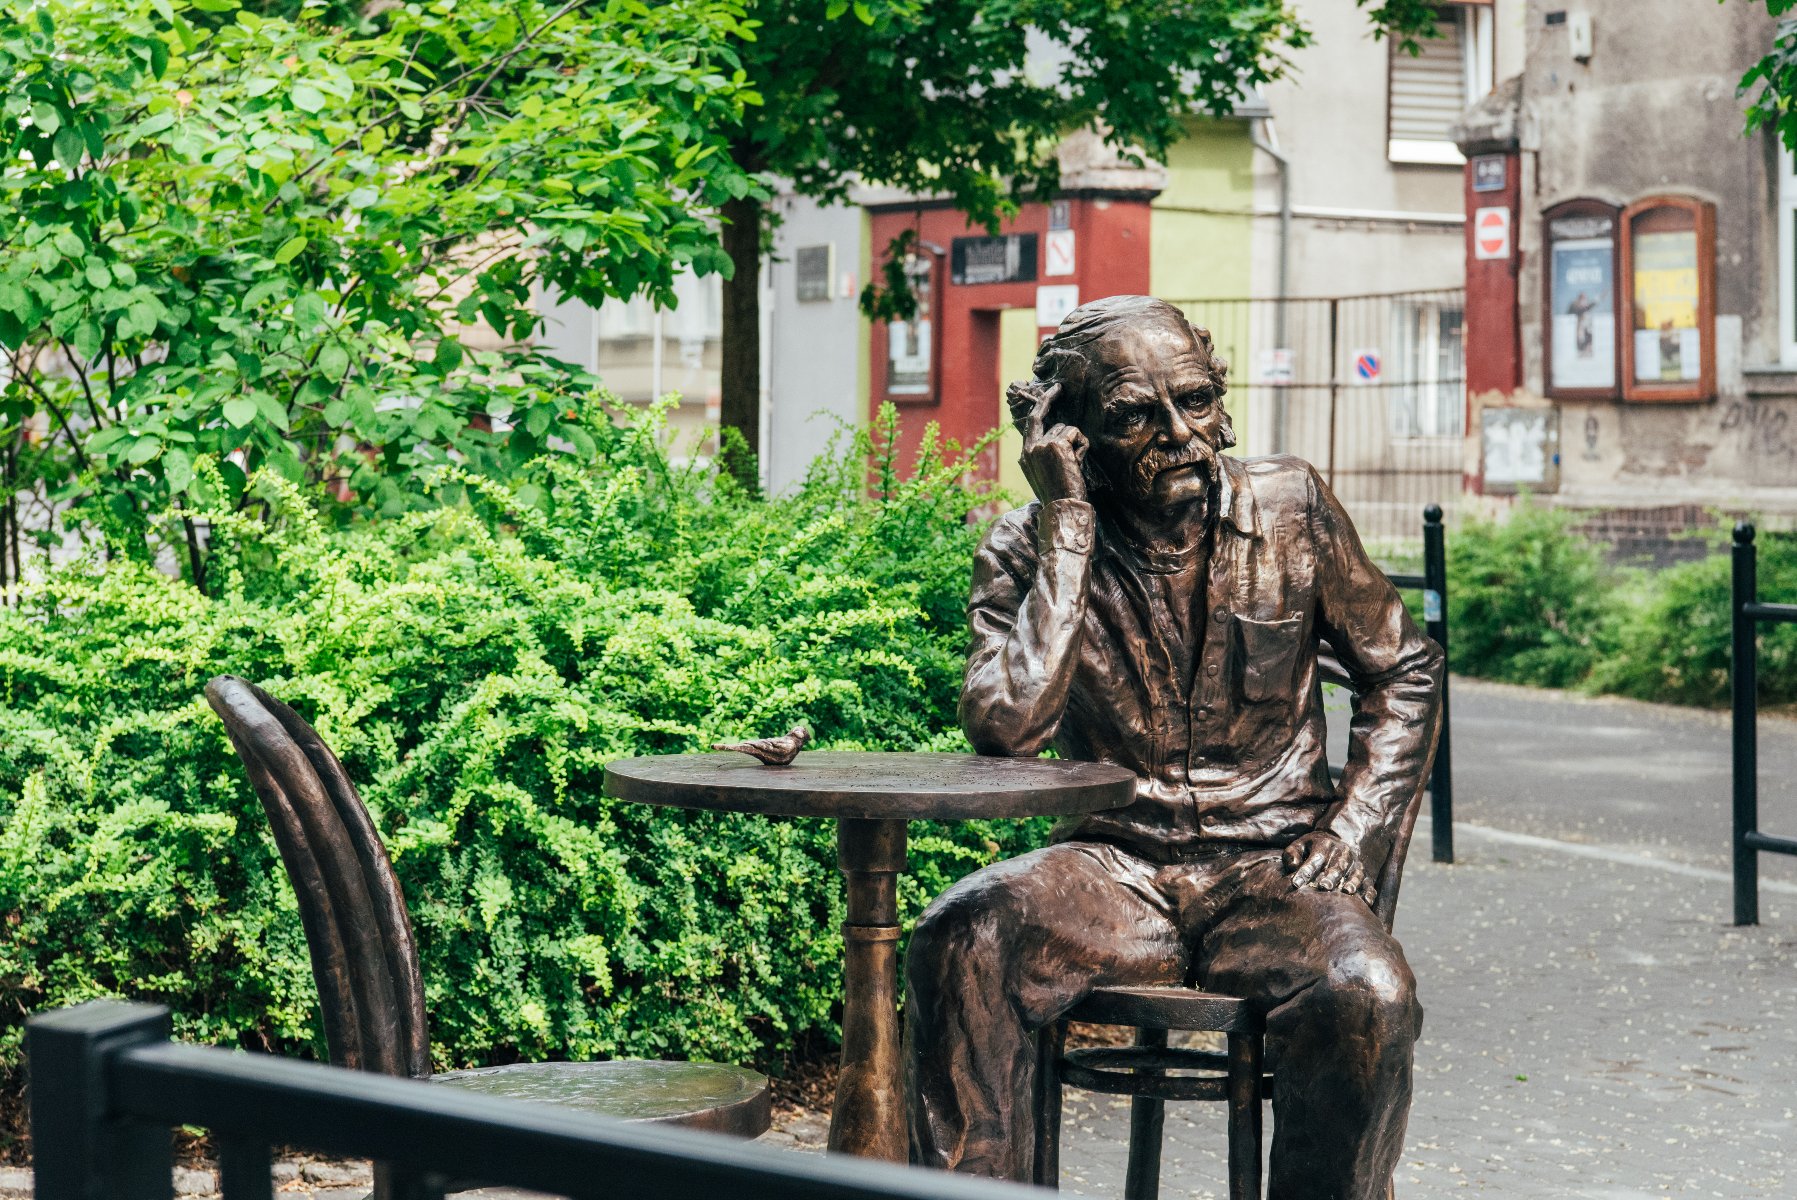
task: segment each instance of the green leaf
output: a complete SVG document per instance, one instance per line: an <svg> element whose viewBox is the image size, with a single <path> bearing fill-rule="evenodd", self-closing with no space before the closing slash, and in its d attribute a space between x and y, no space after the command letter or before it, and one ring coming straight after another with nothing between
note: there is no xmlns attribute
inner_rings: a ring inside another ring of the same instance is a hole
<svg viewBox="0 0 1797 1200"><path fill-rule="evenodd" d="M188 0L193 7L202 11L216 13L224 13L236 11L240 7L239 0Z"/></svg>
<svg viewBox="0 0 1797 1200"><path fill-rule="evenodd" d="M223 406L223 415L231 425L240 428L248 425L257 415L257 404L247 397L238 396L228 400Z"/></svg>
<svg viewBox="0 0 1797 1200"><path fill-rule="evenodd" d="M295 85L290 94L290 98L294 106L304 112L317 113L325 106L326 96L312 84L302 83Z"/></svg>
<svg viewBox="0 0 1797 1200"><path fill-rule="evenodd" d="M141 465L155 458L162 451L162 442L152 434L135 439L126 454L126 461L133 465Z"/></svg>
<svg viewBox="0 0 1797 1200"><path fill-rule="evenodd" d="M288 264L304 250L308 243L308 238L304 235L296 235L285 242L277 249L273 257L274 261L278 264Z"/></svg>
<svg viewBox="0 0 1797 1200"><path fill-rule="evenodd" d="M89 260L85 267L85 277L91 286L98 288L105 288L110 286L112 282L112 274L103 263L97 260Z"/></svg>
<svg viewBox="0 0 1797 1200"><path fill-rule="evenodd" d="M317 367L321 375L333 382L341 379L348 368L348 352L337 342L333 341L327 343L320 352Z"/></svg>
<svg viewBox="0 0 1797 1200"><path fill-rule="evenodd" d="M853 5L853 9L856 16L864 25L871 26L875 24L875 17L870 7L861 0L857 0Z"/></svg>
<svg viewBox="0 0 1797 1200"><path fill-rule="evenodd" d="M194 480L194 475L191 455L187 451L177 448L170 448L164 454L162 460L164 477L171 489L178 493L185 492Z"/></svg>

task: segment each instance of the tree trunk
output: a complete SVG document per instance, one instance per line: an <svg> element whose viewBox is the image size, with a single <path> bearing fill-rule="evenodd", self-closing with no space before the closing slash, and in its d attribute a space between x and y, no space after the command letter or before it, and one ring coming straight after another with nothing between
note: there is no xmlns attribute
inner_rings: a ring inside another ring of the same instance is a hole
<svg viewBox="0 0 1797 1200"><path fill-rule="evenodd" d="M720 450L720 464L748 488L758 488L759 473L760 389L761 373L759 283L761 220L760 203L751 197L728 201L723 207L722 245L733 265L733 276L723 282L720 422L725 431L735 430L742 440L740 445L733 445L728 433Z"/></svg>

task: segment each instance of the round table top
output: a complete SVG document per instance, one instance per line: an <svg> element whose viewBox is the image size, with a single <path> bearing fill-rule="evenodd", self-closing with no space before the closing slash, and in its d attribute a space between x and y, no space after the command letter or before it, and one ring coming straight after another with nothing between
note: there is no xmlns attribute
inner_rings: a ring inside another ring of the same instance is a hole
<svg viewBox="0 0 1797 1200"><path fill-rule="evenodd" d="M739 752L651 756L614 761L606 766L604 794L627 802L772 815L897 819L1010 817L1083 813L1121 807L1134 799L1137 779L1130 770L1113 764L939 753L803 751L791 766L769 766Z"/></svg>

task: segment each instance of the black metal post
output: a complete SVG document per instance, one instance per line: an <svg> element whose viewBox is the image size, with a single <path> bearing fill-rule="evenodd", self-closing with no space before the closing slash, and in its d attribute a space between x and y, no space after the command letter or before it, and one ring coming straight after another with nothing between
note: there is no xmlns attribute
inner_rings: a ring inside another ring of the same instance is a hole
<svg viewBox="0 0 1797 1200"><path fill-rule="evenodd" d="M1424 510L1424 609L1426 632L1440 645L1445 657L1450 651L1446 601L1447 581L1443 511L1439 504L1430 503ZM1444 667L1440 698L1441 728L1430 783L1432 830L1432 859L1439 863L1453 863L1453 810L1448 678Z"/></svg>
<svg viewBox="0 0 1797 1200"><path fill-rule="evenodd" d="M1758 924L1758 850L1749 844L1749 836L1757 827L1757 689L1756 620L1746 609L1757 602L1757 569L1754 525L1741 521L1733 531L1731 606L1732 634L1731 669L1732 710L1734 922L1737 926Z"/></svg>
<svg viewBox="0 0 1797 1200"><path fill-rule="evenodd" d="M122 1048L168 1041L172 1025L166 1007L95 1001L30 1019L25 1032L30 1119L33 1134L34 1190L37 1200L168 1200L172 1195L172 1149L170 1129L117 1119L106 1072L107 1059Z"/></svg>

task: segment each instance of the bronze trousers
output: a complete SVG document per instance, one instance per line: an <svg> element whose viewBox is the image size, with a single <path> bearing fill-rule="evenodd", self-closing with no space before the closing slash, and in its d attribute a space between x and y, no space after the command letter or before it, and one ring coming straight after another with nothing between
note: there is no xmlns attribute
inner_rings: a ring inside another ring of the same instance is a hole
<svg viewBox="0 0 1797 1200"><path fill-rule="evenodd" d="M1034 1034L1099 986L1193 983L1258 1003L1267 1015L1268 1062L1276 1067L1269 1190L1269 1200L1382 1200L1401 1151L1411 1096L1412 1052L1423 1018L1404 953L1362 897L1292 888L1275 847L1234 847L1168 863L1108 843L1066 842L982 869L949 888L918 920L907 957L907 1089L914 1163L1021 1181L1030 1177L1034 1127Z"/></svg>

